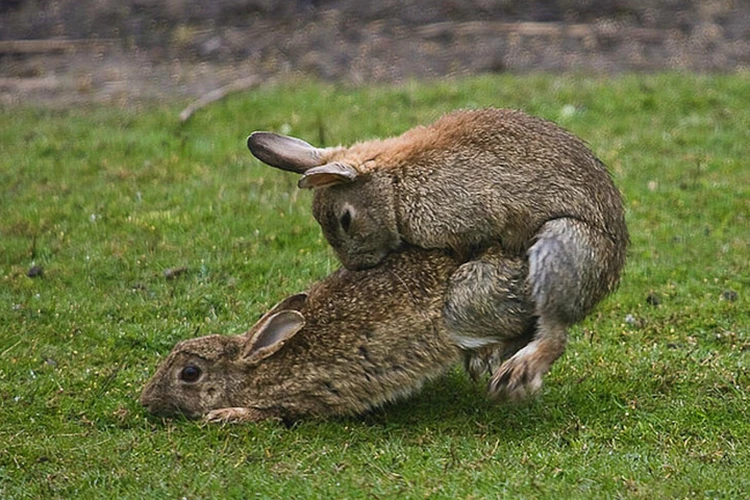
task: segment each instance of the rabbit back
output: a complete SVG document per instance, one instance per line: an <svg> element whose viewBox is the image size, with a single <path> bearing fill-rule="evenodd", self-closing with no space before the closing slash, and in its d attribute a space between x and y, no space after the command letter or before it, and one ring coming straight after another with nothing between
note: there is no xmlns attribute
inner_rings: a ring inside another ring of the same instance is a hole
<svg viewBox="0 0 750 500"><path fill-rule="evenodd" d="M619 240L627 239L621 196L604 165L581 140L553 123L518 111L505 109L489 109L449 114L429 127L407 131L402 140L423 146L410 148L408 154L396 153L392 162L387 154L378 157L378 163L392 176L399 179L394 197L399 200L398 219L405 241L423 247L464 249L473 245L501 242L505 248L520 254L527 251L540 227L551 219L566 217L578 219Z"/></svg>
<svg viewBox="0 0 750 500"><path fill-rule="evenodd" d="M460 359L460 352L444 326L442 318L443 299L448 278L456 267L456 262L443 251L415 250L391 254L379 267L365 271L354 272L341 269L313 286L308 292L307 301L300 311L307 321L304 328L275 356L259 366L255 376L261 393L273 387L271 394L262 397L278 407L284 407L288 418L304 415L322 416L358 413L415 392L427 381L442 374Z"/></svg>

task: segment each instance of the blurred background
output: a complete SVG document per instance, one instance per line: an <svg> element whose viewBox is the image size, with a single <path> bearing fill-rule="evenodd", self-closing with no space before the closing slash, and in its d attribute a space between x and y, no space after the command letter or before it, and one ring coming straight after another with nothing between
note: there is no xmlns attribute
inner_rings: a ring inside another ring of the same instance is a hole
<svg viewBox="0 0 750 500"><path fill-rule="evenodd" d="M743 0L501 0L286 0L0 0L0 103L37 102L48 105L87 102L112 102L120 105L167 97L196 98L224 86L247 85L283 78L310 77L353 84L466 75L491 72L569 71L603 73L662 70L731 71L750 67L750 2Z"/></svg>

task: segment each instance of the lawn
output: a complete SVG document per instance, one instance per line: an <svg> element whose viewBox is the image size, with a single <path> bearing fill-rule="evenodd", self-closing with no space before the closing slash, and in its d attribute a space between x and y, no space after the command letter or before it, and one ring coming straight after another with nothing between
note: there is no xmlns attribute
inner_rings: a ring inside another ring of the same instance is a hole
<svg viewBox="0 0 750 500"><path fill-rule="evenodd" d="M183 103L156 103L132 110L100 106L70 109L0 108L0 498L612 498L745 498L750 489L750 338L750 167L750 77L741 75L627 75L615 78L566 75L489 76L439 83L350 88L300 81L236 94L199 112L184 124L177 119ZM310 193L296 190L296 176L261 166L244 147L247 134L260 128L295 135L321 146L398 133L453 109L480 106L517 107L555 121L584 138L609 167L625 198L632 243L621 288L572 331L567 353L554 366L538 399L515 407L494 403L457 368L415 397L359 417L297 423L224 426L149 418L137 402L141 387L177 341L197 335L242 333L272 304L338 268L310 212Z"/></svg>

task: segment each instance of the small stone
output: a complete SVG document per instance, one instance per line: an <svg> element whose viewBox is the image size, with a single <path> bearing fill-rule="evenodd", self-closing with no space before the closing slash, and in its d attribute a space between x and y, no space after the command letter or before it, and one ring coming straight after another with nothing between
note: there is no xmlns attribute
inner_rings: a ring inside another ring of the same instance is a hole
<svg viewBox="0 0 750 500"><path fill-rule="evenodd" d="M577 110L575 106L571 104L567 104L562 107L562 108L560 112L560 117L563 118L567 118L571 117L576 114Z"/></svg>
<svg viewBox="0 0 750 500"><path fill-rule="evenodd" d="M43 270L42 266L34 265L27 271L27 275L29 278L33 278L42 277L43 275Z"/></svg>

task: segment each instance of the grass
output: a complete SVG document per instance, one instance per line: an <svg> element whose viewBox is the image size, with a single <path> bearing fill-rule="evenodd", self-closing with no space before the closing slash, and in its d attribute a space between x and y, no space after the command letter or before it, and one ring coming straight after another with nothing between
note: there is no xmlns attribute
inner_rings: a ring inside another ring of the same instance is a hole
<svg viewBox="0 0 750 500"><path fill-rule="evenodd" d="M748 394L750 207L748 74L706 76L664 74L605 78L543 75L483 77L440 83L350 89L306 82L270 87L225 99L180 125L179 102L128 110L103 107L60 110L25 108L0 109L0 428L0 498L208 498L427 498L655 498L678 497L743 498L750 489L750 434ZM296 176L262 167L244 148L245 135L258 128L285 132L325 145L397 133L452 109L487 105L517 107L554 120L586 139L608 165L625 196L632 243L622 288L573 331L567 354L554 365L539 399L521 406L494 405L458 369L409 400L354 418L302 422L290 428L275 423L225 427L149 419L136 401L143 384L176 341L204 333L242 333L269 305L338 267L310 214L310 194L295 189ZM169 280L164 271L182 267L188 270ZM26 276L34 265L42 269L41 277Z"/></svg>

